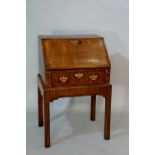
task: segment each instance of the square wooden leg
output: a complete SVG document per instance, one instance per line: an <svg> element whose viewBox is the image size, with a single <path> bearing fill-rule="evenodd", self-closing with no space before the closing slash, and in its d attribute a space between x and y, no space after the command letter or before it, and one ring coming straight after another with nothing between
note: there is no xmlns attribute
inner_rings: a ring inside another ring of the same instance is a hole
<svg viewBox="0 0 155 155"><path fill-rule="evenodd" d="M39 87L38 88L38 126L41 127L43 126L43 100Z"/></svg>
<svg viewBox="0 0 155 155"><path fill-rule="evenodd" d="M105 117L104 132L104 138L105 140L109 140L110 138L110 124L111 110L111 96L112 88L110 85L107 90L107 94L105 98Z"/></svg>
<svg viewBox="0 0 155 155"><path fill-rule="evenodd" d="M91 112L90 117L91 121L95 121L96 109L96 95L92 95L91 98Z"/></svg>
<svg viewBox="0 0 155 155"><path fill-rule="evenodd" d="M50 106L49 108L50 104L49 98L46 91L44 94L44 130L45 142L45 146L46 148L50 147Z"/></svg>

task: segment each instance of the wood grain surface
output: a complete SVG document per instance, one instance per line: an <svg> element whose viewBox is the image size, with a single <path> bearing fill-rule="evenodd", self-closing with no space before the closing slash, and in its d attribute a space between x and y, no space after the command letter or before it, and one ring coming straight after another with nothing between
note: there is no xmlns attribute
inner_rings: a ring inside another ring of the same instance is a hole
<svg viewBox="0 0 155 155"><path fill-rule="evenodd" d="M66 69L70 69L89 68L93 68L110 67L110 64L106 49L103 38L99 37L95 37L97 38L43 38L42 41L45 65L46 70L51 70Z"/></svg>

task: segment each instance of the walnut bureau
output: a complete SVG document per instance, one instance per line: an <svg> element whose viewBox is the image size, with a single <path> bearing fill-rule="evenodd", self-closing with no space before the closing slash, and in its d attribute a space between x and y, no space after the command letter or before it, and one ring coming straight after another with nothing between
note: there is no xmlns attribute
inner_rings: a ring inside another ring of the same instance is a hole
<svg viewBox="0 0 155 155"><path fill-rule="evenodd" d="M61 37L52 36L48 37L40 37L41 50L39 50L39 63L38 86L38 123L39 127L43 126L44 121L44 127L45 147L50 147L50 102L62 97L85 96L91 96L90 118L93 122L95 120L96 100L96 95L100 95L105 97L105 103L104 138L106 140L110 139L110 126L111 104L111 100L112 86L110 83L110 69L111 67L105 43L103 37L98 36L86 37L75 36L69 37Z"/></svg>

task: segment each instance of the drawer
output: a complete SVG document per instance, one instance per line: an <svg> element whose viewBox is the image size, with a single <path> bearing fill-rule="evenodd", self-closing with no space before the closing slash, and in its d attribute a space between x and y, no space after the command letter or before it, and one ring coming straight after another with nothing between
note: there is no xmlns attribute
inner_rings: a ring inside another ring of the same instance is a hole
<svg viewBox="0 0 155 155"><path fill-rule="evenodd" d="M56 87L73 86L90 85L105 84L109 82L110 76L110 69L108 68L104 69L99 69L81 70L72 70L54 71L50 71L46 72L46 86L49 87Z"/></svg>

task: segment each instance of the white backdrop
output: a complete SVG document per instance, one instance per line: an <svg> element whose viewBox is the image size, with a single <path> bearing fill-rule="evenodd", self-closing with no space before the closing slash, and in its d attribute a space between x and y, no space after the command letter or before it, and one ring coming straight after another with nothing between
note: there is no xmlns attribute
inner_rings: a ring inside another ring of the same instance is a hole
<svg viewBox="0 0 155 155"><path fill-rule="evenodd" d="M37 154L42 150L37 151L39 147L43 149L43 129L38 129L37 127L37 85L38 63L38 35L67 34L97 34L102 35L105 39L111 62L112 67L111 74L111 82L113 85L112 110L112 139L110 142L108 151L108 143L105 144L106 148L102 147L101 143L96 141L97 146L96 151L85 148L81 149L82 153L96 154L94 153L103 154L104 150L108 154L115 154L124 155L128 154L128 75L128 64L129 60L128 53L128 19L128 0L55 0L27 0L27 69L26 67L27 75L27 148L27 153L30 154ZM67 135L62 135L63 129L59 134L53 133L55 136L53 139L55 145L53 153L57 154L64 153L69 154L68 150L72 143L77 143L81 140L74 138L86 133L86 139L93 138L97 136L91 137L95 133L96 129L92 127L92 130L88 131L90 122L86 119L81 123L85 123L89 126L81 127L76 121L83 118L88 118L90 102L89 97L78 97L76 98L68 98L55 101L52 107L53 114L51 114L59 120L54 120L56 128L62 128L61 125L55 122L67 122L73 124L68 126L64 129L67 133ZM96 125L100 124L99 122L103 121L104 101L102 97L98 97L96 102L101 103L97 108L98 121L96 121ZM76 151L71 150L70 154L76 154ZM80 116L79 111L84 111ZM66 118L66 113L71 116ZM70 138L64 138L70 135ZM64 146L64 142L66 142L65 148ZM115 141L117 145L113 145ZM89 137L90 132L91 136ZM54 128L53 124L52 128Z"/></svg>

